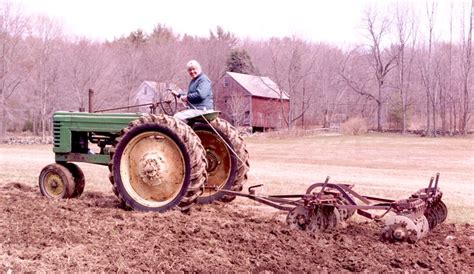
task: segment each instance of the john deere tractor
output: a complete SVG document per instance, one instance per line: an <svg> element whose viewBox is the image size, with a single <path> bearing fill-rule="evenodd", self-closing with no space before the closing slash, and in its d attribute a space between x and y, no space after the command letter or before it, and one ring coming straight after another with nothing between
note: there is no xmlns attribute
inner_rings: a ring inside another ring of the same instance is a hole
<svg viewBox="0 0 474 274"><path fill-rule="evenodd" d="M55 162L43 168L39 177L39 187L42 194L50 198L76 198L82 194L85 186L84 174L75 162L82 162L107 166L110 172L109 177L113 191L123 206L136 210L162 212L175 207L184 210L194 203L210 203L217 200L229 202L236 197L219 191L221 189L240 191L247 178L248 164L248 153L243 140L236 129L228 122L218 117L218 112L210 112L191 119L187 123L165 114L116 113L56 112L53 116L53 126Z"/></svg>

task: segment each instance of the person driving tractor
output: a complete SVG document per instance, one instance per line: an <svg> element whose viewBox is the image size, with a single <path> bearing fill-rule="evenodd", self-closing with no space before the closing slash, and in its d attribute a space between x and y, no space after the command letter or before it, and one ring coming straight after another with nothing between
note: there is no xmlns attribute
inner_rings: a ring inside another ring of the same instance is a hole
<svg viewBox="0 0 474 274"><path fill-rule="evenodd" d="M202 71L201 65L195 60L190 60L187 64L187 69L188 73L192 79L189 84L187 94L182 94L172 90L171 92L179 99L187 105L187 109L186 109L175 114L174 117L179 119L183 121L187 121L187 119L206 113L213 110L214 106L213 99L213 95L211 81Z"/></svg>

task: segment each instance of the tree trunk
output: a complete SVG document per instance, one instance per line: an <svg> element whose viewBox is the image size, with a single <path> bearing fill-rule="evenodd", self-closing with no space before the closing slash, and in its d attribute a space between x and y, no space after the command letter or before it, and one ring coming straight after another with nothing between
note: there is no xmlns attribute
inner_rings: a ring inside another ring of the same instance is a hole
<svg viewBox="0 0 474 274"><path fill-rule="evenodd" d="M327 107L326 107L323 112L323 128L328 128L330 127L329 122L329 118L328 111Z"/></svg>
<svg viewBox="0 0 474 274"><path fill-rule="evenodd" d="M44 143L46 135L45 137L46 131L45 133L46 117L46 98L47 98L46 94L47 90L45 88L43 91L42 98L41 117L41 139Z"/></svg>
<svg viewBox="0 0 474 274"><path fill-rule="evenodd" d="M5 137L6 131L6 117L4 99L4 94L2 89L0 89L0 139L2 139Z"/></svg>
<svg viewBox="0 0 474 274"><path fill-rule="evenodd" d="M437 114L436 107L436 96L434 95L432 99L432 113L433 127L433 131L432 136L436 136L437 134L437 125L436 112Z"/></svg>
<svg viewBox="0 0 474 274"><path fill-rule="evenodd" d="M462 127L461 130L462 134L467 135L468 131L468 119L470 111L469 106L470 99L469 92L467 85L467 81L468 76L467 76L464 84L463 91L463 110L461 120L462 118L462 124L461 122Z"/></svg>
<svg viewBox="0 0 474 274"><path fill-rule="evenodd" d="M473 0L471 6L470 20L469 25L467 41L465 43L465 54L463 79L462 110L463 110L461 118L462 119L461 124L462 125L461 132L466 136L468 132L468 123L470 112L470 99L469 82L472 60L472 31L473 27L474 7L474 0Z"/></svg>
<svg viewBox="0 0 474 274"><path fill-rule="evenodd" d="M447 130L447 126L446 115L447 109L445 97L444 92L442 88L440 88L440 93L439 97L440 105L440 109L441 127L441 135L443 136L446 134Z"/></svg>
<svg viewBox="0 0 474 274"><path fill-rule="evenodd" d="M377 104L377 131L380 132L382 131L382 122L381 124L382 116L382 109L383 105L382 100L382 84L379 84L378 93L378 100L376 100Z"/></svg>
<svg viewBox="0 0 474 274"><path fill-rule="evenodd" d="M305 97L305 93L306 89L304 84L303 83L302 94L302 108L301 123L303 130L305 127L305 102L306 98Z"/></svg>
<svg viewBox="0 0 474 274"><path fill-rule="evenodd" d="M430 100L429 91L427 91L426 108L426 134L427 136L431 136L431 131L430 118L431 114L430 109Z"/></svg>

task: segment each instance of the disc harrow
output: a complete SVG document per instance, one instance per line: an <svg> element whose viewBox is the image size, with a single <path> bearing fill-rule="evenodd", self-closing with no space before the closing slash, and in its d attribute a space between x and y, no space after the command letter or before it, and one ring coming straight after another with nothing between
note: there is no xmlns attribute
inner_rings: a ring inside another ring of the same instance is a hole
<svg viewBox="0 0 474 274"><path fill-rule="evenodd" d="M226 190L219 190L226 193L248 198L278 209L288 211L286 222L292 228L304 230L313 233L323 232L346 227L346 221L357 213L361 216L379 222L383 222L383 228L381 234L381 240L389 242L405 242L414 243L426 236L439 224L446 220L448 212L446 205L441 201L442 193L438 187L439 173L431 178L428 187L418 190L407 199L397 200L361 195L353 190L353 185L337 183L337 184L329 183L329 177L322 183L314 183L307 189L305 194L275 195L263 196L255 194L255 188L263 185L256 185L249 188L248 194ZM374 214L378 210L381 214Z"/></svg>

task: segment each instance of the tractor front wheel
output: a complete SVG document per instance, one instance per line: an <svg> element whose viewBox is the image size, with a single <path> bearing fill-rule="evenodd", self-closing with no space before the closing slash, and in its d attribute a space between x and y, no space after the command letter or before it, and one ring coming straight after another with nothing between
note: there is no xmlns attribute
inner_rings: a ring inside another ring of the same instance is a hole
<svg viewBox="0 0 474 274"><path fill-rule="evenodd" d="M56 163L54 164L50 164L43 168L39 176L39 186L41 194L46 197L53 199L67 198L71 198L73 195L75 187L75 183L74 178L71 172L64 166Z"/></svg>
<svg viewBox="0 0 474 274"><path fill-rule="evenodd" d="M80 167L73 163L66 163L65 166L71 173L72 174L75 185L73 193L70 198L77 198L81 196L84 190L85 186L85 177L83 172L80 168Z"/></svg>

